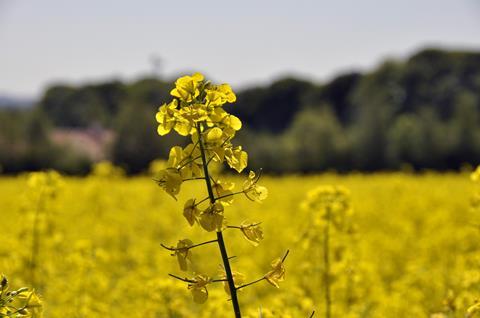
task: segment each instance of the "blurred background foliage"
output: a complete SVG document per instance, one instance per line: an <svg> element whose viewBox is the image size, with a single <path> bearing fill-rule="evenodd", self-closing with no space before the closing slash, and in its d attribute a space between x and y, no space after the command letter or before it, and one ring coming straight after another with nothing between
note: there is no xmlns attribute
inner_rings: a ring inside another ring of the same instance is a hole
<svg viewBox="0 0 480 318"><path fill-rule="evenodd" d="M236 141L245 147L250 156L250 168L255 169L262 167L272 173L309 172L330 170L345 171L358 170L367 171L409 169L419 170L428 169L444 170L459 169L464 165L480 163L480 53L476 52L424 49L404 61L388 60L370 72L342 74L325 83L320 84L297 78L281 78L267 86L247 88L237 92L237 102L229 110L242 119L244 126ZM58 85L48 88L38 102L31 108L2 107L0 113L0 168L5 173L52 168L73 174L85 174L93 161L107 159L123 167L130 173L144 172L152 160L166 157L171 145L182 143L175 136L158 139L154 114L162 103L169 100L169 92L173 86L172 79L145 78L132 83L116 81L91 84L77 87Z"/></svg>

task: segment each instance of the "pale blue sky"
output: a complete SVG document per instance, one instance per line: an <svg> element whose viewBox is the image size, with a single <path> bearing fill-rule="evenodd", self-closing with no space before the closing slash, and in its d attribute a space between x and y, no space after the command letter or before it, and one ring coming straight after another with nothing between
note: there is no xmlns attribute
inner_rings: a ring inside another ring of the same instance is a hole
<svg viewBox="0 0 480 318"><path fill-rule="evenodd" d="M236 87L268 82L276 77L288 74L296 74L320 81L330 78L339 72L353 69L362 70L372 68L386 57L404 57L422 47L436 45L452 48L480 49L480 0L384 0L338 1L310 0L283 1L256 0L228 1L94 0L0 0L0 93L23 94L37 97L48 84L59 81L67 81L74 84L116 77L130 81L152 70L151 57L155 55L162 58L162 73L169 77L188 70L200 70L215 80L232 83Z"/></svg>

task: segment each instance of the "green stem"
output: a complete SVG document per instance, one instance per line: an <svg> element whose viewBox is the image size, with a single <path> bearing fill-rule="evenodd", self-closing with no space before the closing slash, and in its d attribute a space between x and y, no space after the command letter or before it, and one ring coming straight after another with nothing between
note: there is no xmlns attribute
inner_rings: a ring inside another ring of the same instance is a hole
<svg viewBox="0 0 480 318"><path fill-rule="evenodd" d="M241 289L249 286L260 282L266 279L267 278L264 277L260 278L256 280L251 282L237 287L236 289L239 290Z"/></svg>
<svg viewBox="0 0 480 318"><path fill-rule="evenodd" d="M325 267L324 272L325 297L325 318L331 318L331 306L330 273L330 261L329 252L330 245L329 247L330 233L330 224L331 212L329 207L327 207L326 212L326 224L324 230L324 244L323 248L324 252L324 263Z"/></svg>
<svg viewBox="0 0 480 318"><path fill-rule="evenodd" d="M186 250L187 250L204 245L212 243L217 242L216 238L215 240L212 240L200 243L193 245L180 248L169 247L165 245L163 243L159 244L164 248L171 251Z"/></svg>
<svg viewBox="0 0 480 318"><path fill-rule="evenodd" d="M220 196L215 198L216 201L224 198L240 194L245 193L244 191L239 191L237 192L236 192ZM197 206L206 201L210 199L210 196L207 197L199 201L194 205Z"/></svg>
<svg viewBox="0 0 480 318"><path fill-rule="evenodd" d="M236 290L230 265L229 259L224 240L223 235L221 230L216 232L219 247L225 270L227 278L228 285L230 290L232 303L235 315L236 318L241 318L241 313ZM199 143L201 154L204 172L205 179L210 201L211 204L215 203L216 200L214 196L210 178L208 170L208 164L206 158L202 137L201 132L201 127L199 122L197 125L197 130L199 138Z"/></svg>
<svg viewBox="0 0 480 318"><path fill-rule="evenodd" d="M176 168L179 170L180 170L189 164L194 162L196 160L200 158L200 156L196 156L198 157L192 158L192 159L188 161L183 163ZM188 158L190 158L189 156Z"/></svg>
<svg viewBox="0 0 480 318"><path fill-rule="evenodd" d="M227 226L227 228L234 229L246 229L256 226L260 225L263 222L256 222L258 223L254 223L246 226Z"/></svg>

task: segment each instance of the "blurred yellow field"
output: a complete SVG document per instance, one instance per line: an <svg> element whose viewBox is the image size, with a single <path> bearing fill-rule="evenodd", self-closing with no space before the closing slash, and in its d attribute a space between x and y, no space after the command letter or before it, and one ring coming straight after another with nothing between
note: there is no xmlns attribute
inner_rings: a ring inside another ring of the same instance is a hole
<svg viewBox="0 0 480 318"><path fill-rule="evenodd" d="M351 226L348 236L331 236L332 252L331 259L332 317L464 317L467 310L480 295L479 216L470 206L476 187L467 174L429 174L415 175L395 173L366 175L362 174L272 177L263 175L261 183L269 189L269 197L261 204L255 204L242 197L236 199L236 204L225 208L225 216L229 224L239 224L245 220L262 222L264 239L257 248L249 243L238 230L225 230L225 238L233 269L246 275L246 281L256 280L268 271L272 260L291 250L285 262L286 276L278 290L265 281L238 292L244 315L250 317L308 317L314 309L320 318L324 316L323 262L321 232L311 234L316 222L301 205L309 191L319 185L341 185L350 190L352 213L349 217ZM160 244L172 246L180 239L189 238L195 243L214 239L214 233L208 233L197 227L191 228L181 213L186 199L206 196L202 180L185 184L177 202L160 189L150 177L129 178L112 175L94 175L84 178L62 178L49 189L39 190L34 183L27 186L27 177L0 178L0 201L3 239L0 245L0 271L9 277L13 286L33 286L44 300L46 317L231 317L231 305L221 283L208 287L209 297L205 304L195 304L186 283L169 277L168 273L186 277L178 268L176 260ZM217 247L207 245L193 249L194 269L214 277L219 275L221 260ZM223 177L239 185L244 181L240 177L228 175ZM32 251L33 235L38 235L37 249ZM36 266L32 269L31 254L36 251ZM38 225L35 234L33 223Z"/></svg>

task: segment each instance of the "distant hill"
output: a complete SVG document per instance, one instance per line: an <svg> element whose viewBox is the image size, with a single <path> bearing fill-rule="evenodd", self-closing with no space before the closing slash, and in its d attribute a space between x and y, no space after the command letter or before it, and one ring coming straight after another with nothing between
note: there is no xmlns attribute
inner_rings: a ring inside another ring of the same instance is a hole
<svg viewBox="0 0 480 318"><path fill-rule="evenodd" d="M0 107L3 108L25 108L32 107L35 103L36 102L34 99L26 97L17 97L10 95L1 95L0 93Z"/></svg>

